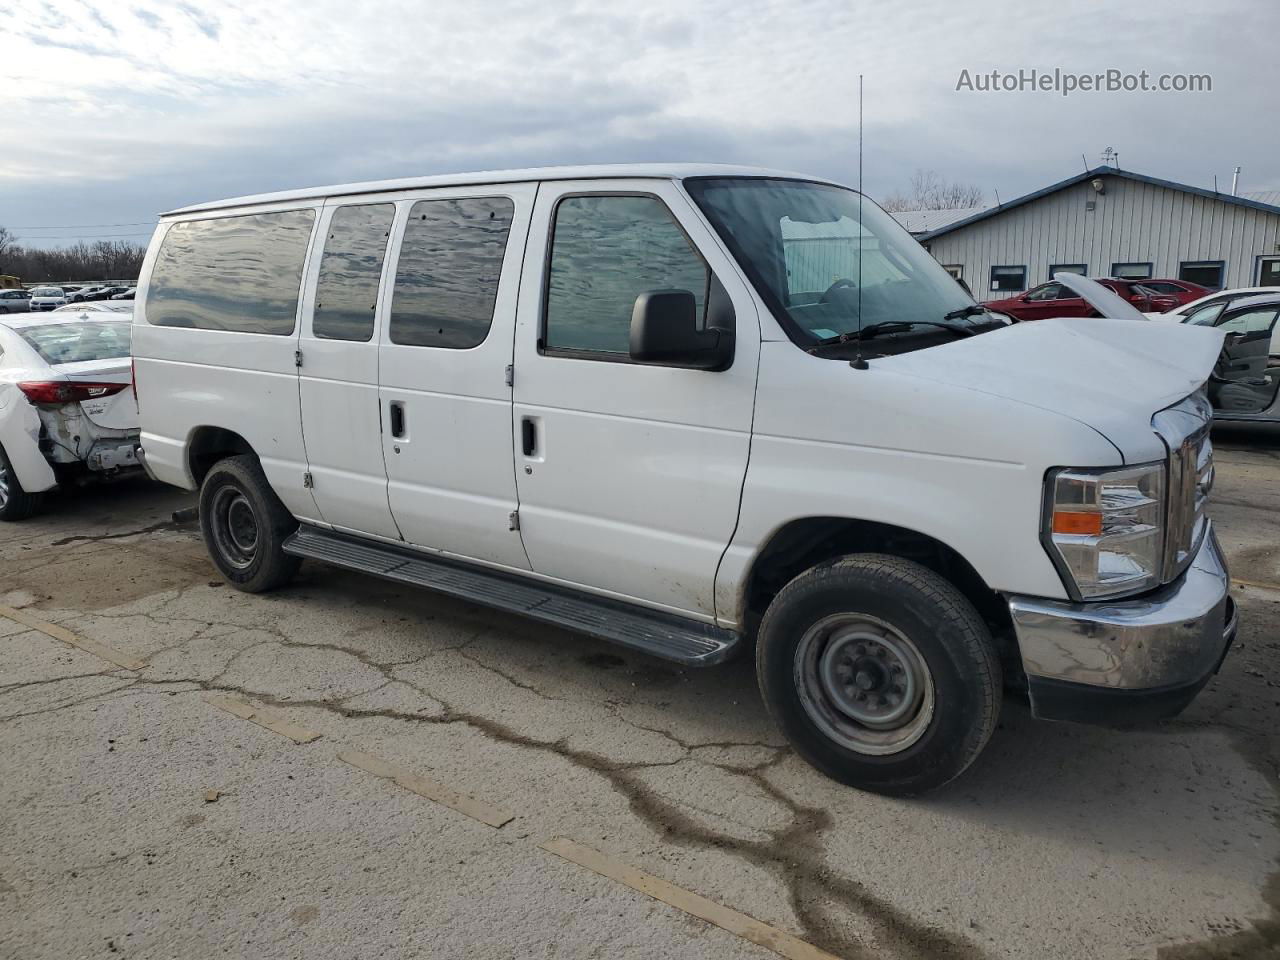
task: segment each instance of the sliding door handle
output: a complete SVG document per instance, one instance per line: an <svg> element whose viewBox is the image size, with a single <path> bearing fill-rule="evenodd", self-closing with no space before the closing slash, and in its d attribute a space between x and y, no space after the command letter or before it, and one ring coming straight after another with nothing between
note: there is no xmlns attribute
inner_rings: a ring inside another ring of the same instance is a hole
<svg viewBox="0 0 1280 960"><path fill-rule="evenodd" d="M531 419L526 417L521 420L522 448L524 456L531 457L535 455L537 447L537 432L535 422Z"/></svg>
<svg viewBox="0 0 1280 960"><path fill-rule="evenodd" d="M391 435L394 439L404 439L405 433L405 420L403 403L398 401L393 401L389 403L389 427Z"/></svg>

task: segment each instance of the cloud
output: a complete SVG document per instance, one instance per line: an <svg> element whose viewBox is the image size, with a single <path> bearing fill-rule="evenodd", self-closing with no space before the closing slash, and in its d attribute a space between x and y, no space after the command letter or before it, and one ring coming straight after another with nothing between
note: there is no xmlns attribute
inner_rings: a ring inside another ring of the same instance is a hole
<svg viewBox="0 0 1280 960"><path fill-rule="evenodd" d="M857 77L865 76L865 173L872 196L903 185L917 166L999 190L1005 199L1068 175L1112 144L1128 167L1203 185L1241 163L1247 188L1280 187L1280 159L1256 103L1280 78L1270 46L1280 11L1245 0L1222 0L1213 7L1175 0L1155 19L1145 9L1049 2L840 0L650 0L630 7L523 0L368 0L353 17L350 0L132 2L16 0L0 81L19 94L6 104L6 120L24 134L0 152L0 207L14 223L52 223L64 200L75 209L67 223L144 219L165 208L197 200L313 183L544 163L670 159L722 160L784 167L852 181L857 167ZM1077 71L1122 69L1212 73L1212 94L981 94L955 91L959 71L1056 67Z"/></svg>

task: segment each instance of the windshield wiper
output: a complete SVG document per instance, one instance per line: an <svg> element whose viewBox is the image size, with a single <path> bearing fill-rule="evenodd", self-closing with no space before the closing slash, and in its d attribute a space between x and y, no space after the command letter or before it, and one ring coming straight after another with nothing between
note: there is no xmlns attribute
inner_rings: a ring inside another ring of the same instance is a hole
<svg viewBox="0 0 1280 960"><path fill-rule="evenodd" d="M950 331L965 337L973 336L976 331L970 327L941 321L916 320L914 321L885 321L871 324L858 330L825 338L817 341L808 348L810 351L826 346L854 342L871 338L887 333L907 332L914 326L930 326Z"/></svg>
<svg viewBox="0 0 1280 960"><path fill-rule="evenodd" d="M948 321L960 319L985 313L987 312L986 308L979 304L975 303L949 312L943 315L943 320Z"/></svg>

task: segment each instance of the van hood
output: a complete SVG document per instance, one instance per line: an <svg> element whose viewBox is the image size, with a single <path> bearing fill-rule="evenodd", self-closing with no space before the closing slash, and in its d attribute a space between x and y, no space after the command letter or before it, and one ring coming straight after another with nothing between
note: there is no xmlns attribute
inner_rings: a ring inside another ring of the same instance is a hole
<svg viewBox="0 0 1280 960"><path fill-rule="evenodd" d="M1113 443L1128 463L1160 459L1165 450L1151 428L1151 416L1199 389L1209 377L1222 348L1224 334L1218 329L1105 318L1058 318L1015 324L943 345L876 360L875 368L972 390L1054 412L1092 427Z"/></svg>

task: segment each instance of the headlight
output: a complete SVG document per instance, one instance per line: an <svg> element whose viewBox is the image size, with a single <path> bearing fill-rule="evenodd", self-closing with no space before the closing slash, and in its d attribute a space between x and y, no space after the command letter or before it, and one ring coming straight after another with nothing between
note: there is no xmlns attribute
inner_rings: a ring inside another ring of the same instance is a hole
<svg viewBox="0 0 1280 960"><path fill-rule="evenodd" d="M1051 472L1048 479L1045 543L1060 570L1071 582L1082 599L1091 599L1137 592L1160 582L1165 513L1164 462L1143 465L1109 470L1062 469Z"/></svg>

